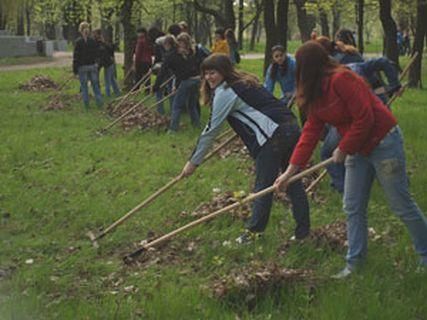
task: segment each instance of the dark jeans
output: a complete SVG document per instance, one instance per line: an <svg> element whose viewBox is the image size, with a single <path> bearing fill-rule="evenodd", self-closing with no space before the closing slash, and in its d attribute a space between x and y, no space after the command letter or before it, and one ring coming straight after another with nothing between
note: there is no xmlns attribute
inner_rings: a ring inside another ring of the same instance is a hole
<svg viewBox="0 0 427 320"><path fill-rule="evenodd" d="M172 131L177 131L179 127L180 120L180 116L182 111L188 102L188 109L192 124L195 128L200 126L200 114L197 109L198 99L198 92L200 81L200 79L192 79L190 78L181 82L177 90L173 100L171 119L169 129Z"/></svg>
<svg viewBox="0 0 427 320"><path fill-rule="evenodd" d="M257 192L272 185L279 174L280 170L284 171L287 167L291 155L300 135L300 130L295 121L295 124L282 124L276 131L272 139L263 146L256 158L256 179L254 192ZM296 238L303 238L308 234L310 229L309 206L307 197L301 179L288 186L287 193L292 203L292 213L297 225L295 231ZM269 219L273 198L273 194L271 193L257 199L253 202L252 215L246 226L250 231L257 232L263 232L267 225Z"/></svg>
<svg viewBox="0 0 427 320"><path fill-rule="evenodd" d="M152 64L142 62L135 65L135 84L139 81L149 72L151 65ZM148 86L151 84L150 77L149 78L144 85L144 86ZM139 85L136 89L137 89L141 86Z"/></svg>

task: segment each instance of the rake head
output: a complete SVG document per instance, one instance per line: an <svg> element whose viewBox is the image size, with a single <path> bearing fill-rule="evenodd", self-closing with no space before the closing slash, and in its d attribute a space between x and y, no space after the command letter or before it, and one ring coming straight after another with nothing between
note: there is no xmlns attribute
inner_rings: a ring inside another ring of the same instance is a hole
<svg viewBox="0 0 427 320"><path fill-rule="evenodd" d="M123 262L128 265L132 264L135 260L135 259L146 251L146 248L144 247L142 247L124 257L123 258Z"/></svg>
<svg viewBox="0 0 427 320"><path fill-rule="evenodd" d="M92 244L95 248L99 248L99 245L96 240L97 240L97 238L93 232L89 231L86 235L89 237L92 243Z"/></svg>

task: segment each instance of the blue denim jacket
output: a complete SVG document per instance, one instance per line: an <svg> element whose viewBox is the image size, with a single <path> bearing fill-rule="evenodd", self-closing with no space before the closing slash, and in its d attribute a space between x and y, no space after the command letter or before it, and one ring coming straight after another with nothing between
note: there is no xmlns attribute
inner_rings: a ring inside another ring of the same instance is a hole
<svg viewBox="0 0 427 320"><path fill-rule="evenodd" d="M281 88L282 94L281 98L288 97L292 96L295 90L296 86L296 81L295 77L296 71L296 63L295 59L288 54L286 60L287 58L288 68L286 74L282 75L278 72L274 81L271 77L272 64L268 67L265 78L264 87L271 93L273 93L276 82L279 82Z"/></svg>
<svg viewBox="0 0 427 320"><path fill-rule="evenodd" d="M383 71L387 79L388 84L385 88L387 93L391 94L395 91L399 89L401 85L399 79L398 71L394 64L391 61L384 57L370 59L364 62L358 63L351 63L347 65L350 69L366 79L374 89L376 88L381 81L378 75L379 71ZM383 95L377 95L384 103L387 98Z"/></svg>

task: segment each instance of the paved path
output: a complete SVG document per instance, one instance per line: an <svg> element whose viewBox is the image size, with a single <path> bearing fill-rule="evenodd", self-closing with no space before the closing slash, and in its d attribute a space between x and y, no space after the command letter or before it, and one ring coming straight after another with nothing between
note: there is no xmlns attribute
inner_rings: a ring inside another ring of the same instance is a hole
<svg viewBox="0 0 427 320"><path fill-rule="evenodd" d="M40 68L63 67L68 67L71 71L72 59L72 52L63 52L55 51L53 56L53 60L48 62L42 62L30 64L17 65L5 66L0 66L0 72L6 71L25 70ZM265 54L259 53L249 53L247 54L242 54L242 59L254 60L255 59L263 59ZM118 64L123 64L124 60L124 54L120 52L115 54L116 60ZM379 56L379 54L375 54L369 53L364 56L369 58Z"/></svg>

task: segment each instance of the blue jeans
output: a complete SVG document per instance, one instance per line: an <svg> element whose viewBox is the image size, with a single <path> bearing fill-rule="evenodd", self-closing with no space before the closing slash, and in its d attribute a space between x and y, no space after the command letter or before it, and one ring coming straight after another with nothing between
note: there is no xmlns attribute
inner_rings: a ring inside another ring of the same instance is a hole
<svg viewBox="0 0 427 320"><path fill-rule="evenodd" d="M88 81L90 81L92 86L93 91L95 96L96 102L99 107L101 107L103 102L100 90L97 66L95 65L83 65L78 68L78 73L79 77L82 96L85 107L88 108L89 104Z"/></svg>
<svg viewBox="0 0 427 320"><path fill-rule="evenodd" d="M185 107L188 101L188 109L189 113L193 126L198 127L200 126L200 115L197 109L198 93L200 79L188 79L182 81L179 86L173 101L171 119L169 130L173 131L177 131L179 127L180 117L181 112Z"/></svg>
<svg viewBox="0 0 427 320"><path fill-rule="evenodd" d="M113 64L109 66L104 68L104 75L105 87L106 95L110 98L111 94L110 88L112 88L114 92L115 95L118 96L120 95L120 90L117 83L115 73L115 64Z"/></svg>
<svg viewBox="0 0 427 320"><path fill-rule="evenodd" d="M165 95L169 95L172 91L172 82L171 82L164 88L160 89L155 92L157 102L163 99ZM157 112L163 115L165 114L164 104L164 100L157 105ZM169 99L170 108L172 109L174 98L174 96L170 96Z"/></svg>
<svg viewBox="0 0 427 320"><path fill-rule="evenodd" d="M295 124L284 124L279 127L274 134L273 138L262 147L255 160L256 164L256 175L255 188L254 192L270 187L278 176L280 169L285 170L288 165L290 157L299 138L300 134L300 130L295 121ZM292 212L296 225L295 234L296 238L303 238L308 235L310 229L309 206L307 197L301 179L289 185L287 192L292 204ZM267 225L269 219L273 198L273 194L271 193L257 199L253 202L252 215L245 227L254 232L263 232Z"/></svg>
<svg viewBox="0 0 427 320"><path fill-rule="evenodd" d="M326 160L332 156L333 152L337 147L341 138L341 137L336 128L331 126L327 126L328 131L323 142L323 144L320 151L320 155L322 160ZM327 166L327 171L330 176L332 181L331 186L339 192L342 193L344 192L345 167L342 163L334 163Z"/></svg>
<svg viewBox="0 0 427 320"><path fill-rule="evenodd" d="M377 178L384 192L391 210L396 214L407 227L416 251L421 257L422 263L427 264L427 221L409 192L402 135L397 125L368 156L356 155L348 156L345 162L346 172L344 194L344 210L347 215L347 233L349 246L346 258L349 266L354 267L364 260L367 252L368 233L367 220L367 210L371 187L374 179Z"/></svg>

